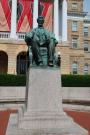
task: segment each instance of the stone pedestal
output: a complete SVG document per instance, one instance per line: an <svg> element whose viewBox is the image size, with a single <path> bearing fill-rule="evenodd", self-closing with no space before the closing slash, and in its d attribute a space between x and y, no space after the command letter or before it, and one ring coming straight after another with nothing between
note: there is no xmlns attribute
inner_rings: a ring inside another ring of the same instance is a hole
<svg viewBox="0 0 90 135"><path fill-rule="evenodd" d="M27 99L27 103L25 108L22 108L19 112L18 116L14 114L15 115L11 115L8 126L7 130L6 135L31 135L37 134L35 135L48 134L71 135L88 135L88 132L84 129L79 126L75 123L74 124L73 120L64 113L62 107L62 100L61 81L60 69L50 68L31 68L28 75L29 75L28 83L27 86L27 90L28 90L26 95Z"/></svg>

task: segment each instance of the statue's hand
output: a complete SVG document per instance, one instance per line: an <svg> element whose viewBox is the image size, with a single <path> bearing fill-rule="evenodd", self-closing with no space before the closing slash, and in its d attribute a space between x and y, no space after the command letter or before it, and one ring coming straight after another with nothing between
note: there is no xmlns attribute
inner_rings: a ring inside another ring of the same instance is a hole
<svg viewBox="0 0 90 135"><path fill-rule="evenodd" d="M58 43L58 42L55 38L55 45L59 44Z"/></svg>
<svg viewBox="0 0 90 135"><path fill-rule="evenodd" d="M27 45L31 45L30 44L32 41L33 35L31 33L27 33L25 36L25 43L26 41Z"/></svg>

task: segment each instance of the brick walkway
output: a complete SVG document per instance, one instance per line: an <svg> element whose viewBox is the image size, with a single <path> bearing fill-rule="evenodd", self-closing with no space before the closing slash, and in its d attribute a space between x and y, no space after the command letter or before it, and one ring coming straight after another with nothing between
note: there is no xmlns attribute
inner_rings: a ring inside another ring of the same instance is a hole
<svg viewBox="0 0 90 135"><path fill-rule="evenodd" d="M73 117L76 122L80 125L85 128L89 131L89 135L90 135L90 112L86 112L72 111L65 111L69 116ZM0 111L0 135L5 135L5 134L7 127L8 122L10 114L11 113L15 113L18 111L14 110L8 110L4 111Z"/></svg>
<svg viewBox="0 0 90 135"><path fill-rule="evenodd" d="M72 117L76 123L77 123L81 126L89 131L89 135L90 135L90 112L86 112L74 111L66 111L68 115Z"/></svg>
<svg viewBox="0 0 90 135"><path fill-rule="evenodd" d="M6 131L9 118L11 112L12 113L16 113L18 111L14 110L7 110L5 111L0 111L0 135L5 135Z"/></svg>

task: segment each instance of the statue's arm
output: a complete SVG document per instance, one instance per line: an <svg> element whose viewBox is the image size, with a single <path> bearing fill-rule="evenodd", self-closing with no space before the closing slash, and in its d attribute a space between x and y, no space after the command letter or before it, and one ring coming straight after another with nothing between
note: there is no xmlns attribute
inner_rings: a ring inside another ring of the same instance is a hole
<svg viewBox="0 0 90 135"><path fill-rule="evenodd" d="M32 31L28 33L26 33L25 37L25 41L27 44L28 46L30 44L33 38L33 31Z"/></svg>
<svg viewBox="0 0 90 135"><path fill-rule="evenodd" d="M50 33L50 38L54 40L55 45L59 44L58 43L57 39L55 38L55 34L54 33Z"/></svg>
<svg viewBox="0 0 90 135"><path fill-rule="evenodd" d="M55 47L58 43L57 39L55 38L55 34L51 32L46 29L45 28L45 32L46 38L48 41L53 40L55 45Z"/></svg>

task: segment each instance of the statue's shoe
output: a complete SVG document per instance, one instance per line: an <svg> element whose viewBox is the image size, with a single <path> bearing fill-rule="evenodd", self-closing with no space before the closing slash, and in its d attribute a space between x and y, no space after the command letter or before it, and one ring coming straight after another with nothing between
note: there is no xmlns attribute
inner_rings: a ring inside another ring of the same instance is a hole
<svg viewBox="0 0 90 135"><path fill-rule="evenodd" d="M53 65L54 67L53 62L49 62L48 66L53 67Z"/></svg>

